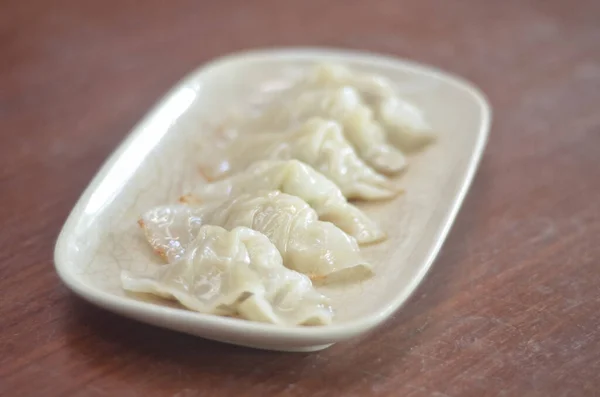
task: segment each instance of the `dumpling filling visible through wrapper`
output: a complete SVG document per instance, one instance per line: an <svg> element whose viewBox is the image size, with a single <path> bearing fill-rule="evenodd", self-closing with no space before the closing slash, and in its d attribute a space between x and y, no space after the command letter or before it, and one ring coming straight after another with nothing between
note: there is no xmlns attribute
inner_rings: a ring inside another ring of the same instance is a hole
<svg viewBox="0 0 600 397"><path fill-rule="evenodd" d="M261 125L282 129L291 125L299 125L312 118L322 118L338 122L343 128L343 135L354 148L359 156L377 171L388 174L393 174L402 171L406 165L406 159L402 152L387 142L386 133L375 119L373 112L362 100L357 90L350 86L310 90L291 95L268 106L260 117L254 121L259 129Z"/></svg>
<svg viewBox="0 0 600 397"><path fill-rule="evenodd" d="M307 202L317 213L320 220L333 222L344 231L357 239L359 244L373 243L385 239L385 233L363 212L355 206L347 202L339 188L329 179L308 165L296 160L281 161L277 160L266 160L254 164L244 171L217 182L198 185L191 193L181 199L190 204L223 201L233 198L242 194L265 190L279 190L284 193L296 196Z"/></svg>
<svg viewBox="0 0 600 397"><path fill-rule="evenodd" d="M435 135L421 110L398 95L391 81L385 77L366 73L356 72L342 65L325 63L316 65L298 85L295 90L302 88L309 89L328 87L333 88L340 88L346 86L351 86L359 92L364 102L374 109L375 120L385 129L388 140L403 151L410 152L421 149L435 140Z"/></svg>
<svg viewBox="0 0 600 397"><path fill-rule="evenodd" d="M152 247L169 261L182 257L186 247L196 236L200 227L206 224L221 226L228 230L241 226L250 228L266 235L282 254L284 266L310 276L313 281L328 282L356 281L372 276L371 266L361 257L356 239L350 236L332 223L319 221L316 211L300 198L276 191L264 191L250 194L243 194L223 203L211 203L200 206L177 205L156 207L145 213L140 222Z"/></svg>
<svg viewBox="0 0 600 397"><path fill-rule="evenodd" d="M219 179L237 172L241 172L255 162L265 160L287 160L296 159L309 165L324 175L339 187L343 195L348 199L383 200L395 197L400 191L389 179L378 173L363 161L345 138L340 124L334 121L315 118L307 121L293 130L286 133L258 133L241 136L229 144L223 152L218 152L217 164L204 164L204 173L212 180ZM214 153L207 153L205 157L209 159L214 158Z"/></svg>
<svg viewBox="0 0 600 397"><path fill-rule="evenodd" d="M189 243L181 257L172 263L158 267L148 274L134 274L127 271L121 273L122 288L132 292L153 294L164 298L176 300L189 309L203 313L231 316L240 316L244 319L283 325L322 325L331 323L332 312L327 298L316 291L308 277L283 266L281 255L267 237L249 228L239 227L229 231L217 226L206 225L199 228L197 237Z"/></svg>

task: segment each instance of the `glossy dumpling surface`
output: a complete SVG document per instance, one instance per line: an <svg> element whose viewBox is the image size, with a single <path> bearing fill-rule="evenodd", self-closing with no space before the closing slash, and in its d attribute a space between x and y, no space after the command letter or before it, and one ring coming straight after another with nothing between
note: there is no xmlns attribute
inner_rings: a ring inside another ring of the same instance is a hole
<svg viewBox="0 0 600 397"><path fill-rule="evenodd" d="M245 170L250 164L262 160L282 160L297 159L309 165L321 173L338 186L344 196L349 199L377 200L388 199L397 195L399 191L386 177L378 173L363 161L345 138L340 124L334 121L315 118L307 121L289 133L272 133L254 134L250 137L241 137L235 140L222 152L218 154L218 160L211 165L204 165L205 174L212 180Z"/></svg>
<svg viewBox="0 0 600 397"><path fill-rule="evenodd" d="M298 85L295 90L327 87L333 88L353 87L361 95L362 100L374 110L375 118L384 129L390 142L405 151L413 151L421 148L432 142L436 138L422 111L414 105L397 94L391 81L385 77L372 74L354 71L340 64L330 64L324 63L315 66Z"/></svg>
<svg viewBox="0 0 600 397"><path fill-rule="evenodd" d="M374 118L373 111L363 102L359 93L356 89L350 86L302 91L276 102L268 107L260 118L259 123L283 128L317 117L337 121L343 128L343 133L346 138L353 146L359 156L379 172L388 173L395 173L400 171L406 166L406 160L402 152L388 143L385 132L380 125Z"/></svg>
<svg viewBox="0 0 600 397"><path fill-rule="evenodd" d="M182 257L186 247L195 237L200 227L205 224L221 226L228 230L241 226L253 229L266 235L282 255L284 266L310 276L313 279L323 281L341 281L362 279L372 274L371 266L362 259L356 239L350 236L332 223L319 221L316 211L300 198L276 191L262 191L250 194L243 194L223 203L192 206L183 204L157 207L145 213L140 222L144 229L149 242L157 252L162 252L167 260Z"/></svg>
<svg viewBox="0 0 600 397"><path fill-rule="evenodd" d="M378 119L388 132L388 137L392 143L408 152L420 150L435 140L435 136L431 128L425 119L421 110L414 105L398 97L389 97L380 101L377 108L377 115Z"/></svg>
<svg viewBox="0 0 600 397"><path fill-rule="evenodd" d="M281 255L267 237L249 228L239 227L229 231L217 226L206 225L199 228L197 236L187 243L181 257L146 274L136 274L125 271L121 274L122 287L128 291L153 294L164 298L176 300L189 309L204 313L237 316L250 320L285 325L318 325L331 323L332 313L327 298L316 291L308 277L283 266Z"/></svg>
<svg viewBox="0 0 600 397"><path fill-rule="evenodd" d="M356 238L359 243L372 243L384 239L385 235L381 230L370 218L354 205L349 204L337 185L322 174L306 164L298 160L266 160L255 163L244 171L217 182L199 185L191 194L183 197L190 204L195 204L227 200L245 193L251 193L262 190L279 190L285 193L299 197L308 203L317 213L320 220L329 221L335 224L347 233Z"/></svg>
<svg viewBox="0 0 600 397"><path fill-rule="evenodd" d="M375 118L384 129L390 142L405 151L412 151L420 149L433 141L435 136L431 127L420 109L400 96L396 91L391 81L385 77L373 74L354 71L340 64L323 63L315 66L305 77L296 89L310 89L316 87L322 87L339 88L349 86L355 88L360 94L362 99L373 109Z"/></svg>

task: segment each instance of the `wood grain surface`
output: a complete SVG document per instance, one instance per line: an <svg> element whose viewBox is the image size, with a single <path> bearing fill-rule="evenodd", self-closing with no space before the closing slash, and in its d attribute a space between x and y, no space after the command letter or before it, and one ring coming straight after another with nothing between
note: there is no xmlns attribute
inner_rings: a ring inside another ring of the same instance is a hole
<svg viewBox="0 0 600 397"><path fill-rule="evenodd" d="M265 1L161 1L4 0L0 8L0 396L318 396L600 396L600 2L593 0L485 1L481 0ZM423 285L391 321L366 336L311 354L275 353L230 346L143 325L97 309L74 296L60 283L52 264L53 246L65 217L102 162L152 104L184 74L212 58L241 49L277 45L314 45L371 50L431 63L472 80L487 93L494 109L494 122L488 147L472 189L442 252Z"/></svg>

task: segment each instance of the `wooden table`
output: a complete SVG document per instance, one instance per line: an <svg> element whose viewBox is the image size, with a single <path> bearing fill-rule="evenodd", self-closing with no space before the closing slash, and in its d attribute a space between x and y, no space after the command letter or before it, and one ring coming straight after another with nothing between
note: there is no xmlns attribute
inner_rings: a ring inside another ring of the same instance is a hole
<svg viewBox="0 0 600 397"><path fill-rule="evenodd" d="M3 1L0 10L0 350L0 394L8 396L432 396L600 396L600 2L594 0L484 1L479 0L269 1L14 1ZM143 325L97 309L74 296L60 283L52 264L53 245L65 217L101 163L153 103L185 73L216 56L253 46L318 45L374 50L441 66L474 81L488 94L496 114L488 148L471 191L446 244L431 273L406 306L393 319L371 334L312 354L283 354L230 346Z"/></svg>

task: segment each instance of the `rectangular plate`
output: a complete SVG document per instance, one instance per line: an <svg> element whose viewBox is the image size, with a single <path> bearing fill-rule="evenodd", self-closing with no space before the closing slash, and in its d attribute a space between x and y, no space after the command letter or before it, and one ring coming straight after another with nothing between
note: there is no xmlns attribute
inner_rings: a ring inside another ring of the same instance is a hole
<svg viewBox="0 0 600 397"><path fill-rule="evenodd" d="M226 57L213 62L192 73L167 94L134 129L107 161L85 191L67 220L57 242L55 253L56 270L67 286L86 300L112 311L144 322L220 341L261 348L292 351L316 350L368 331L384 321L405 302L426 274L446 237L470 184L484 148L492 114L485 98L479 90L469 83L435 69L394 58L365 53L320 49L282 49L247 52ZM388 202L360 205L390 236L384 243L362 249L365 257L373 263L376 274L373 278L353 286L319 288L331 298L337 313L333 325L318 327L285 327L195 313L157 299L129 296L120 288L119 274L121 269L142 270L150 263L158 263L136 223L141 213L153 206L172 202L201 180L197 170L197 155L204 145L212 144L202 137L231 106L249 99L259 83L281 79L290 71L320 61L340 62L354 68L385 75L398 86L401 94L422 109L438 135L438 142L423 153L410 157L408 171L397 181L407 192L399 198Z"/></svg>

